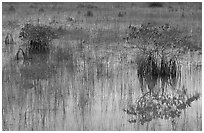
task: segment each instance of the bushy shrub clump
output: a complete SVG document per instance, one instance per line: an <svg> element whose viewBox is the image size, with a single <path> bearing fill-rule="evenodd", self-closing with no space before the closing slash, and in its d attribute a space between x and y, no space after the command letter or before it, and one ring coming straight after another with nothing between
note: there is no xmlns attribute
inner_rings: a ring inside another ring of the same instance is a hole
<svg viewBox="0 0 204 133"><path fill-rule="evenodd" d="M159 2L150 2L149 5L149 7L163 7L163 4Z"/></svg>
<svg viewBox="0 0 204 133"><path fill-rule="evenodd" d="M93 12L89 10L88 10L86 14L84 15L88 17L93 17Z"/></svg>
<svg viewBox="0 0 204 133"><path fill-rule="evenodd" d="M43 10L45 9L41 8L40 7L39 12L43 13L45 11Z"/></svg>
<svg viewBox="0 0 204 133"><path fill-rule="evenodd" d="M13 5L11 5L8 10L8 11L13 12L17 11L16 10Z"/></svg>
<svg viewBox="0 0 204 133"><path fill-rule="evenodd" d="M126 15L126 12L122 12L122 11L118 13L118 17L122 17Z"/></svg>
<svg viewBox="0 0 204 133"><path fill-rule="evenodd" d="M164 24L166 25L154 27L150 27L147 25L133 26L129 26L129 31L128 38L132 41L134 41L133 45L135 46L144 52L160 52L166 55L167 54L171 54L173 49L179 52L180 53L184 52L188 49L188 45L191 44L190 38L192 38L190 36L186 35L180 30L176 27L172 27L168 24Z"/></svg>
<svg viewBox="0 0 204 133"><path fill-rule="evenodd" d="M81 3L76 7L78 8L82 8L93 9L97 9L98 7L94 5L90 4L86 5L87 4L81 4Z"/></svg>
<svg viewBox="0 0 204 133"><path fill-rule="evenodd" d="M144 75L148 73L149 74L162 76L175 75L178 70L176 69L178 68L177 57L184 53L188 48L191 44L190 37L186 35L180 30L178 28L172 27L168 24L166 24L158 27L154 27L146 25L129 26L128 40L132 46L133 46L139 49L139 51L143 57L137 62L138 66L138 70L139 74Z"/></svg>
<svg viewBox="0 0 204 133"><path fill-rule="evenodd" d="M49 26L44 25L44 26L39 25L25 24L23 28L22 28L19 36L21 39L22 40L28 43L28 49L29 54L36 53L45 53L49 51L49 44L53 38L54 39L56 36L55 32L54 34L54 29Z"/></svg>

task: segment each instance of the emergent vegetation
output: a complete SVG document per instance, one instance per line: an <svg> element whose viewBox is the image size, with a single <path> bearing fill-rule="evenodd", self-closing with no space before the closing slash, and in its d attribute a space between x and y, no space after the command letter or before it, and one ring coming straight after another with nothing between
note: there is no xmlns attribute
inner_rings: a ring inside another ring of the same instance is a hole
<svg viewBox="0 0 204 133"><path fill-rule="evenodd" d="M137 60L138 70L138 75L141 76L149 75L157 77L159 76L161 77L168 76L175 77L177 72L179 72L177 58L181 55L186 52L191 43L190 38L190 36L184 34L181 30L176 27L172 27L168 24L159 27L158 26L154 27L146 25L134 26L129 26L129 29L128 40L132 47L139 49L140 56L141 54L142 56Z"/></svg>
<svg viewBox="0 0 204 133"><path fill-rule="evenodd" d="M32 54L45 53L49 52L49 43L52 42L50 41L56 37L56 35L54 29L49 26L44 25L46 26L36 25L37 26L30 24L25 24L23 28L21 30L20 35L19 37L24 41L28 43L28 49L27 47L26 52L28 52L28 54Z"/></svg>

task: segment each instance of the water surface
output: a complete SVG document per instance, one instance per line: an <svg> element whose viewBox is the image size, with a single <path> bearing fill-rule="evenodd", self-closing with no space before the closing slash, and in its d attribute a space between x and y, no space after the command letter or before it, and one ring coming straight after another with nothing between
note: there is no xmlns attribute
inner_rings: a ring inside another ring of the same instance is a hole
<svg viewBox="0 0 204 133"><path fill-rule="evenodd" d="M202 108L201 95L202 91L201 76L201 67L190 62L190 58L185 61L181 61L181 73L176 77L171 79L167 78L159 79L146 77L142 79L138 79L137 70L132 63L128 65L121 62L116 61L116 58L106 57L102 60L94 62L82 54L80 58L74 58L76 54L71 54L67 53L61 49L60 54L55 52L56 58L52 57L42 58L25 62L18 62L15 60L10 60L3 68L2 76L3 84L2 92L3 108L2 126L4 130L104 130L181 130L202 130ZM78 65L74 64L77 59ZM150 104L157 106L156 109Z"/></svg>

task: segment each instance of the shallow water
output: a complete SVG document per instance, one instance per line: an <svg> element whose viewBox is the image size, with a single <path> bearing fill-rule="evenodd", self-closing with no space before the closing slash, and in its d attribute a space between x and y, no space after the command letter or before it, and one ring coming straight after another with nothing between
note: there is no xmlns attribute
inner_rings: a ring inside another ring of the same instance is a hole
<svg viewBox="0 0 204 133"><path fill-rule="evenodd" d="M2 93L2 102L3 106L2 124L3 130L104 130L190 130L202 130L202 104L201 95L202 91L201 72L201 68L191 65L182 64L180 77L173 79L143 79L142 82L138 78L136 69L127 65L121 65L113 69L108 69L111 65L114 66L114 60L111 64L105 65L101 65L100 69L85 63L79 70L74 65L63 58L59 57L56 61L49 61L49 59L41 61L37 60L22 63L12 60L3 67L2 78L3 82ZM188 100L189 105L181 104L186 106L178 109L177 105L170 104L168 108L161 104L159 98L171 103L173 97L180 97L180 102L187 103ZM158 107L153 109L149 106L151 99L156 99ZM177 110L179 116L172 113L166 113L170 110ZM136 107L141 101L145 102L141 106L141 111ZM151 94L147 93L151 90Z"/></svg>

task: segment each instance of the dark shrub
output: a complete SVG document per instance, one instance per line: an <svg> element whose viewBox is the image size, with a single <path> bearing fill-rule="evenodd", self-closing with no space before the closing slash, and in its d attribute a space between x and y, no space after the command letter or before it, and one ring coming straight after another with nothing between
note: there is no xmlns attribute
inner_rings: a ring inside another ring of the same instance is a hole
<svg viewBox="0 0 204 133"><path fill-rule="evenodd" d="M198 9L201 10L202 10L202 3L199 3L199 5Z"/></svg>
<svg viewBox="0 0 204 133"><path fill-rule="evenodd" d="M137 62L138 69L138 73L140 77L142 76L149 75L163 77L176 77L176 76L180 71L178 66L177 57L185 53L190 47L188 46L192 46L192 43L189 37L181 30L177 28L173 27L172 27L168 24L164 24L166 25L160 26L150 27L145 25L137 26L129 26L130 30L130 32L128 36L128 40L133 47L139 49L140 55L143 55L142 56Z"/></svg>
<svg viewBox="0 0 204 133"><path fill-rule="evenodd" d="M56 36L53 29L49 26L43 25L45 26L35 25L37 26L30 24L25 24L23 28L22 28L19 36L23 41L28 42L28 49L27 49L29 54L38 53L45 53L49 51L49 45L50 41L56 37Z"/></svg>
<svg viewBox="0 0 204 133"><path fill-rule="evenodd" d="M147 25L133 26L129 26L128 40L129 40L131 45L135 45L133 46L136 47L141 51L145 53L150 53L159 54L160 57L164 56L169 56L178 54L178 55L183 52L185 52L189 45L192 45L191 37L185 34L185 32L177 27L172 27L168 24L167 24L160 26L156 26L150 27ZM169 51L171 50L172 52Z"/></svg>
<svg viewBox="0 0 204 133"><path fill-rule="evenodd" d="M89 9L97 9L98 7L94 5L88 4L87 7Z"/></svg>
<svg viewBox="0 0 204 133"><path fill-rule="evenodd" d="M159 2L150 2L149 5L149 7L154 7L152 8L157 7L163 7L163 4Z"/></svg>
<svg viewBox="0 0 204 133"><path fill-rule="evenodd" d="M126 15L126 12L119 12L118 17L122 17Z"/></svg>
<svg viewBox="0 0 204 133"><path fill-rule="evenodd" d="M11 5L8 10L8 11L13 12L15 12L15 10L14 6Z"/></svg>
<svg viewBox="0 0 204 133"><path fill-rule="evenodd" d="M176 59L177 58L173 58L167 59L164 57L157 57L154 55L150 54L148 55L143 55L143 57L137 61L137 65L138 69L137 68L138 76L139 78L143 78L150 77L155 79L160 78L167 78L172 79L177 77L177 74L179 77L180 71L178 67L178 63Z"/></svg>
<svg viewBox="0 0 204 133"><path fill-rule="evenodd" d="M82 8L93 9L97 9L98 7L94 5L88 4L89 5L83 4L80 3L77 7L78 8Z"/></svg>
<svg viewBox="0 0 204 133"><path fill-rule="evenodd" d="M86 12L85 16L92 17L93 17L93 12L89 10L88 12L87 10L87 14Z"/></svg>
<svg viewBox="0 0 204 133"><path fill-rule="evenodd" d="M85 5L80 3L77 7L78 8L84 8L85 6Z"/></svg>
<svg viewBox="0 0 204 133"><path fill-rule="evenodd" d="M149 54L150 55L143 55L145 56L138 60L140 61L137 62L138 68L138 76L141 78L145 76L150 75L148 76L158 77L159 73L159 70L156 59L155 58L153 55Z"/></svg>
<svg viewBox="0 0 204 133"><path fill-rule="evenodd" d="M31 3L30 8L36 9L38 7L36 5L32 4Z"/></svg>
<svg viewBox="0 0 204 133"><path fill-rule="evenodd" d="M43 13L45 11L43 10L45 9L41 8L40 7L39 12Z"/></svg>

